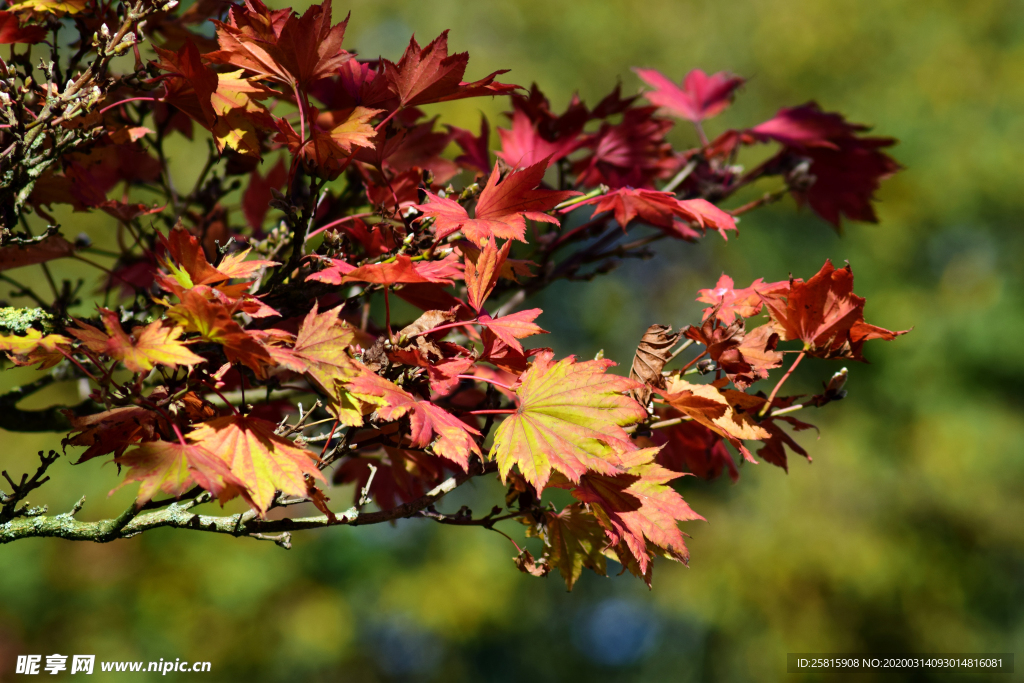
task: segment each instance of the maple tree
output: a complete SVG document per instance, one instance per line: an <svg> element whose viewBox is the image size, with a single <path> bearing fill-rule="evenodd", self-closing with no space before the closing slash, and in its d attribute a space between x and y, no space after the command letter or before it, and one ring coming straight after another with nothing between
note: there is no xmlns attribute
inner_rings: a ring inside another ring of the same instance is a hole
<svg viewBox="0 0 1024 683"><path fill-rule="evenodd" d="M803 359L864 361L864 343L904 335L864 322L865 300L853 293L853 270L827 262L813 277L737 287L728 274L697 294L705 315L680 331L656 322L641 337L627 377L608 359L557 358L543 345L542 312L523 303L558 280L589 281L629 258L648 258L659 240L735 239L740 216L789 194L839 229L842 218L875 221L871 195L900 166L883 151L894 143L812 103L782 110L767 122L708 138L703 125L731 105L744 78L693 70L679 82L653 69L635 70L648 89L625 98L619 85L592 109L577 97L559 114L540 90L497 81L504 70L467 82L468 54L449 54L447 31L423 47L413 38L399 60L364 59L343 45L349 18L334 24L330 0L299 14L248 0L241 4L203 0L180 12L176 0L122 3L31 1L0 9L0 42L11 45L9 60L0 60L4 121L0 126L0 274L31 307L5 309L0 347L10 365L37 367L39 378L4 395L3 429L67 433L61 446L80 449L77 465L107 456L119 467L123 486L138 484L137 501L114 520L79 521L81 506L56 517L26 501L61 455L41 452L38 470L9 483L0 500L0 543L36 536L106 542L165 526L290 543L292 531L416 518L495 530L498 523L521 524L535 550L516 544L515 566L535 576L557 570L571 589L585 567L604 575L609 559L650 583L655 557L688 562L683 523L704 519L683 498L686 477L740 476L735 458L787 467L787 451L810 458L790 432L812 427L793 414L844 398L845 367L812 396L779 395ZM509 127L441 128L420 107L484 95L510 98ZM487 515L439 512L441 498L478 476L500 480L508 492ZM106 214L118 251L64 237L53 205ZM204 136L210 151L190 191L175 183L166 152L177 139ZM58 381L77 381L89 394L79 405L22 411L16 402ZM59 259L83 261L101 273L95 297L60 276ZM699 145L676 150L666 136L679 119L694 127ZM743 149L768 143L781 149L749 171L738 164ZM20 284L7 271L40 268L52 290L48 294ZM196 513L196 507L241 498L250 510L232 515ZM776 186L745 205L736 202L742 191L773 178ZM64 29L80 33L74 53L46 39ZM423 312L411 321L392 318L395 296ZM354 504L341 510L331 486L353 489ZM318 515L290 517L287 507L313 505Z"/></svg>

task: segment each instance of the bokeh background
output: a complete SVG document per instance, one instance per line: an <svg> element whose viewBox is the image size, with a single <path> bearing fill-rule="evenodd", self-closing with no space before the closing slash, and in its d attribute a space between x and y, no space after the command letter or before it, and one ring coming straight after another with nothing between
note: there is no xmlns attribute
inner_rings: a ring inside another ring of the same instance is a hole
<svg viewBox="0 0 1024 683"><path fill-rule="evenodd" d="M785 677L786 652L1024 652L1024 271L1024 173L1024 5L1014 0L833 0L632 1L522 0L483 3L358 0L335 4L336 20L353 11L346 46L368 56L398 57L413 31L424 42L450 27L452 48L471 52L470 78L511 66L507 81L539 84L560 107L574 91L593 104L620 80L627 93L640 87L630 66L654 67L679 80L691 68L732 71L750 78L731 111L708 123L709 133L756 124L783 107L815 100L901 140L893 155L907 168L879 192L880 225L848 224L842 236L789 200L744 218L739 239L668 246L655 261L632 264L595 283L558 286L539 302L556 351L589 357L600 350L626 364L644 328L655 322L683 324L700 319L694 293L727 272L743 287L756 277L810 276L829 258L852 263L869 321L893 329L916 328L894 343L868 345L869 365L850 367L849 399L808 416L822 432L801 435L815 462L792 460L789 474L768 465L743 467L740 483L687 479L680 490L707 523L690 523L692 566L656 565L653 591L631 577L584 576L571 595L556 576L538 580L515 571L511 544L496 533L415 522L298 535L290 552L267 543L168 531L103 546L37 539L0 547L0 680L13 679L15 653L93 653L105 660L211 660L210 681L774 681ZM58 478L34 500L61 512L86 491L85 518L114 514L130 502L132 490L105 497L118 480L113 466L54 466ZM55 438L1 434L3 467L18 470ZM481 110L497 125L504 101L472 100L429 108L475 129ZM806 362L792 381L792 389L813 390L838 367ZM497 484L484 483L445 502L445 509L501 494ZM101 223L68 215L69 231L102 231ZM3 375L3 386L17 385L28 370ZM193 162L183 151L178 170L187 175ZM55 398L40 394L29 407Z"/></svg>

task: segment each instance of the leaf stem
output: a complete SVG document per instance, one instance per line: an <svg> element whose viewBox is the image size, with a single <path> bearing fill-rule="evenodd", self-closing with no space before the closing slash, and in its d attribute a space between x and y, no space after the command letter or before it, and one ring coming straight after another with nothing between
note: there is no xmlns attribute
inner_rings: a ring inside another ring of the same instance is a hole
<svg viewBox="0 0 1024 683"><path fill-rule="evenodd" d="M466 379L485 382L510 391L515 391L510 386L492 379L473 375L458 374L456 378L462 379Z"/></svg>
<svg viewBox="0 0 1024 683"><path fill-rule="evenodd" d="M796 358L793 363L774 388L759 413L759 417L763 417L769 410L773 401L781 388L806 355L806 351L802 351Z"/></svg>

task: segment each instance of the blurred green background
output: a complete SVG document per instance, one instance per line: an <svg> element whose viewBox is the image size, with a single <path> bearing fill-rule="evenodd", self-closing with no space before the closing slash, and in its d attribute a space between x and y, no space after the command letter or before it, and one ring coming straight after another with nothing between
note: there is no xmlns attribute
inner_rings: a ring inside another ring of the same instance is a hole
<svg viewBox="0 0 1024 683"><path fill-rule="evenodd" d="M539 84L560 107L575 90L592 105L620 80L628 93L640 86L629 67L656 67L678 81L691 68L732 71L750 78L731 111L707 124L710 133L753 124L810 99L902 140L893 153L907 170L882 185L879 225L848 224L843 237L789 200L744 218L738 240L670 245L652 262L634 263L593 284L567 284L544 295L542 323L558 353L605 354L626 364L644 328L655 322L683 324L700 319L694 296L725 270L743 287L756 277L810 276L827 258L852 264L870 323L915 332L892 343L868 345L869 365L850 367L849 399L808 416L822 431L801 436L815 463L792 459L789 474L770 466L744 467L739 484L687 480L680 490L709 523L691 523L691 567L658 563L652 592L634 578L585 575L570 595L557 577L534 579L515 571L511 544L496 533L418 523L300 534L288 553L268 543L162 531L104 546L36 539L0 547L0 680L12 679L14 653L94 653L102 660L208 659L214 668L204 681L774 681L785 677L786 652L1024 652L1024 420L1019 382L1024 382L1023 177L1018 164L1024 145L1024 4L1013 0L889 0L735 0L731 2L522 0L497 3L372 1L337 2L335 19L353 10L346 46L368 56L397 57L413 31L423 43L450 27L452 48L471 52L469 78L511 67L505 81ZM123 510L135 491L104 496L119 480L112 466L60 464L38 500L61 512L88 491L85 518ZM482 110L498 125L505 101L472 100L431 108L474 130ZM19 470L54 439L3 434L4 468ZM839 366L804 363L789 389L813 390ZM443 510L500 495L500 486L485 482L444 502ZM98 225L69 215L69 232ZM15 385L27 375L7 371L3 384Z"/></svg>

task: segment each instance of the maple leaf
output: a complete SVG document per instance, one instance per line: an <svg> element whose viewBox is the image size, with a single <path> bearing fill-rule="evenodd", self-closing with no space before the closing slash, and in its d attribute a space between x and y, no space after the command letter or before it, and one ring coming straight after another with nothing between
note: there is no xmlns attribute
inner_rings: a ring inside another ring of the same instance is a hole
<svg viewBox="0 0 1024 683"><path fill-rule="evenodd" d="M275 361L296 372L306 373L329 393L333 393L336 383L355 376L359 370L346 351L355 339L354 331L347 323L339 319L340 307L318 312L318 303L313 306L302 322L292 348L273 346L268 348Z"/></svg>
<svg viewBox="0 0 1024 683"><path fill-rule="evenodd" d="M652 431L651 441L662 448L656 456L656 462L670 470L678 472L688 472L707 480L716 479L726 468L732 480L737 481L739 477L739 471L720 435L695 421L683 421L678 424Z"/></svg>
<svg viewBox="0 0 1024 683"><path fill-rule="evenodd" d="M732 371L726 367L726 362L721 365L738 389L744 389L760 379L767 379L770 369L782 366L783 353L776 350L779 339L778 335L770 324L765 324L757 327L753 330L746 333L736 350L739 356L739 361L744 365L748 366L748 370L738 366Z"/></svg>
<svg viewBox="0 0 1024 683"><path fill-rule="evenodd" d="M786 451L786 446L795 453L804 457L810 462L812 458L805 449L798 444L792 437L781 428L778 422L786 422L798 431L810 429L816 429L813 425L801 421L791 416L781 416L764 419L761 424L771 436L765 441L765 445L757 451L757 454L767 462L782 468L788 472L788 465Z"/></svg>
<svg viewBox="0 0 1024 683"><path fill-rule="evenodd" d="M737 411L729 401L730 392L724 392L714 386L701 384L692 384L679 378L670 378L665 389L660 391L669 405L681 413L725 438L750 462L756 462L742 442L744 440L763 440L769 437L768 433L751 419L748 413Z"/></svg>
<svg viewBox="0 0 1024 683"><path fill-rule="evenodd" d="M480 134L475 135L469 130L447 125L453 139L463 151L462 155L456 157L455 163L464 168L471 168L486 174L491 167L490 160L490 149L489 145L490 129L489 123L486 117L481 114Z"/></svg>
<svg viewBox="0 0 1024 683"><path fill-rule="evenodd" d="M171 73L165 82L166 94L163 100L172 104L213 133L219 152L229 148L259 158L261 151L256 129L266 127L270 119L269 113L256 100L276 95L274 91L255 81L242 77L242 70L229 73L215 73L204 64L198 50L192 41L188 40L177 52L155 48L160 59L156 66Z"/></svg>
<svg viewBox="0 0 1024 683"><path fill-rule="evenodd" d="M382 60L383 73L392 92L397 95L402 106L406 107L478 96L505 94L520 87L515 85L494 82L495 77L509 70L499 70L480 80L470 83L462 81L469 58L468 53L460 53L448 56L447 29L424 48L420 47L414 36L398 63Z"/></svg>
<svg viewBox="0 0 1024 683"><path fill-rule="evenodd" d="M607 185L612 188L633 187L651 189L655 180L669 177L678 170L679 164L671 145L665 138L667 132L673 125L672 121L655 117L656 107L636 107L625 111L621 122L616 124L604 123L596 133L588 137L585 146L591 150L591 154L575 163L573 167L578 176L576 184L587 186Z"/></svg>
<svg viewBox="0 0 1024 683"><path fill-rule="evenodd" d="M910 330L892 331L865 323L863 317L865 299L853 294L853 274L850 265L836 271L830 259L826 261L821 270L807 282L791 279L789 291L778 298L765 298L764 303L768 310L773 324L783 340L802 340L807 353L813 356L828 358L843 358L864 361L861 351L865 342L872 339L892 340Z"/></svg>
<svg viewBox="0 0 1024 683"><path fill-rule="evenodd" d="M232 312L222 303L210 300L193 290L187 290L182 295L181 303L168 309L166 315L183 326L187 332L197 333L204 339L221 345L229 362L233 363L241 362L262 376L264 369L273 364L274 360L258 340L242 328L232 317Z"/></svg>
<svg viewBox="0 0 1024 683"><path fill-rule="evenodd" d="M257 231L262 229L263 222L269 209L269 205L272 198L271 190L281 190L287 182L287 170L284 163L280 158L277 163L267 172L266 176L261 176L257 170L253 170L249 183L242 197L242 210L250 227Z"/></svg>
<svg viewBox="0 0 1024 683"><path fill-rule="evenodd" d="M48 231L46 235L28 240L22 241L13 241L0 248L0 271L43 263L56 259L71 256L75 247L57 232Z"/></svg>
<svg viewBox="0 0 1024 683"><path fill-rule="evenodd" d="M702 199L680 200L672 193L659 191L629 188L621 188L581 202L566 210L572 210L580 206L596 204L594 214L613 212L616 220L623 229L637 218L650 225L663 230L668 235L685 239L693 239L699 235L689 226L691 222L703 229L709 228L716 229L727 240L727 230L737 231L735 220L731 215Z"/></svg>
<svg viewBox="0 0 1024 683"><path fill-rule="evenodd" d="M308 169L320 172L328 178L339 173L353 153L353 147L373 147L374 127L367 122L381 110L358 107L348 111L332 112L323 115L315 108L311 108L309 137L304 141L285 119L274 119L278 129L277 141L287 146L292 155L301 159Z"/></svg>
<svg viewBox="0 0 1024 683"><path fill-rule="evenodd" d="M525 242L525 219L559 224L558 219L543 212L551 209L564 200L580 194L579 192L535 189L542 181L547 162L543 160L527 168L512 172L501 181L499 165L495 165L486 185L480 194L476 204L474 218L470 219L465 208L456 201L426 191L431 203L413 206L426 216L435 218L435 231L439 241L459 230L472 242L482 248L490 238L506 238Z"/></svg>
<svg viewBox="0 0 1024 683"><path fill-rule="evenodd" d="M134 450L114 459L116 463L130 468L123 482L110 493L134 481L141 482L136 501L137 508L151 500L157 492L161 491L176 498L181 496L196 484L217 496L230 487L243 487L242 481L235 477L222 459L202 446L162 441L153 441L142 444Z"/></svg>
<svg viewBox="0 0 1024 683"><path fill-rule="evenodd" d="M231 472L244 486L243 496L253 508L262 514L268 510L277 490L289 496L304 497L307 489L304 475L308 474L324 482L324 477L316 467L314 455L276 434L274 423L252 416L230 415L199 424L187 437L190 442L218 455L228 466Z"/></svg>
<svg viewBox="0 0 1024 683"><path fill-rule="evenodd" d="M696 301L714 305L704 309L703 318L704 322L713 315L726 326L732 324L737 317L748 318L761 312L764 299L788 291L790 284L786 281L766 283L759 277L748 288L734 289L733 279L723 273L713 289L699 289L699 296Z"/></svg>
<svg viewBox="0 0 1024 683"><path fill-rule="evenodd" d="M440 156L454 138L454 132L434 131L438 116L421 123L409 123L395 134L385 138L377 137L378 143L374 149L360 150L356 158L379 169L389 171L398 175L409 174L412 181L412 204L416 203L416 189L422 179L422 171L426 170L433 174L433 184L442 185L459 173L459 166L454 162ZM418 109L406 110L409 119L414 115L419 118ZM394 187L397 177L390 181L397 195L398 188Z"/></svg>
<svg viewBox="0 0 1024 683"><path fill-rule="evenodd" d="M191 351L179 339L183 333L183 329L158 320L144 327L135 326L130 336L123 331L117 313L101 307L99 311L106 333L82 321L75 321L79 329L69 328L68 332L83 342L93 351L121 361L130 372L149 372L157 364L172 367L179 365L192 366L206 361Z"/></svg>
<svg viewBox="0 0 1024 683"><path fill-rule="evenodd" d="M539 563L550 568L557 568L566 584L567 590L571 591L585 567L602 576L606 575L606 559L603 551L607 543L606 534L597 518L585 510L581 503L573 503L557 513L547 510L543 511L541 520L527 528L526 535L544 540L544 552Z"/></svg>
<svg viewBox="0 0 1024 683"><path fill-rule="evenodd" d="M878 222L871 201L881 182L901 169L900 165L881 150L896 144L893 138L857 136L869 128L862 125L849 123L839 114L823 112L816 103L811 102L802 106L780 110L774 118L747 131L761 141L774 140L783 144L786 149L765 164L779 167L794 166L805 160L810 160L809 173L813 181L809 187L793 188L793 194L799 203L808 203L816 213L839 229L842 215L855 221Z"/></svg>
<svg viewBox="0 0 1024 683"><path fill-rule="evenodd" d="M590 114L577 96L573 96L565 111L559 115L554 114L546 97L534 83L528 95L513 93L511 97L513 111L505 114L511 121L511 129L498 129L503 149L497 155L512 167L523 167L532 165L546 159L548 166L570 154L581 146L584 141L581 137L585 125L590 118Z"/></svg>
<svg viewBox="0 0 1024 683"><path fill-rule="evenodd" d="M656 90L644 92L644 97L653 104L665 109L674 115L697 123L721 113L731 103L735 90L745 83L744 79L725 72L720 72L709 76L704 71L697 69L690 71L685 78L681 87L655 69L634 68L634 72L646 83Z"/></svg>
<svg viewBox="0 0 1024 683"><path fill-rule="evenodd" d="M228 24L214 20L220 50L205 55L206 59L215 63L228 64L248 70L294 89L305 89L312 83L332 74L352 56L341 48L348 19L336 25L331 25L332 6L330 0L311 5L301 17L289 10L270 11L260 0L246 0L244 7L232 4Z"/></svg>
<svg viewBox="0 0 1024 683"><path fill-rule="evenodd" d="M61 335L53 334L45 334L34 328L28 328L24 335L0 335L0 350L7 353L9 359L17 365L24 366L40 363L37 369L44 370L49 369L55 366L67 357L62 351L70 351L71 340Z"/></svg>
<svg viewBox="0 0 1024 683"><path fill-rule="evenodd" d="M582 125L577 129L564 133L554 140L547 140L539 130L540 122L533 121L528 113L519 107L515 107L510 117L511 125L510 129L497 128L501 142L501 150L495 154L512 167L527 167L545 160L548 166L569 155L581 146L584 141L579 135L582 131Z"/></svg>
<svg viewBox="0 0 1024 683"><path fill-rule="evenodd" d="M497 318L492 318L486 314L482 314L477 318L477 323L485 327L496 335L499 339L519 353L524 351L518 339L538 334L547 334L547 332L532 322L542 313L542 309L527 309Z"/></svg>
<svg viewBox="0 0 1024 683"><path fill-rule="evenodd" d="M369 264L356 268L340 259L331 259L331 266L307 277L307 281L319 281L331 284L343 284L349 282L365 282L386 285L413 283L432 283L453 284L452 276L461 276L461 272L453 267L458 259L451 254L452 261L430 262L413 262L409 256L402 254L386 262Z"/></svg>
<svg viewBox="0 0 1024 683"><path fill-rule="evenodd" d="M474 261L467 253L465 260L465 280L467 288L467 296L470 304L478 313L482 308L484 303L496 284L501 274L503 265L507 259L511 246L511 241L506 241L499 250L493 236L487 242Z"/></svg>
<svg viewBox="0 0 1024 683"><path fill-rule="evenodd" d="M613 363L605 359L577 363L572 355L555 363L551 351L541 352L522 376L516 391L520 406L497 429L489 456L497 460L503 480L516 465L524 478L540 492L546 486L553 468L575 483L588 470L609 474L619 472L620 454L635 449L622 426L643 420L648 413L637 402L622 393L639 387L635 381L605 372Z"/></svg>
<svg viewBox="0 0 1024 683"><path fill-rule="evenodd" d="M11 12L0 10L0 44L32 44L41 42L46 39L47 30L46 26L22 26L19 17Z"/></svg>
<svg viewBox="0 0 1024 683"><path fill-rule="evenodd" d="M234 278L247 278L263 268L280 265L276 262L267 260L244 260L251 251L248 249L226 256L219 267L215 267L210 264L197 238L178 224L166 237L159 235L160 243L166 251L166 256L163 260L163 265L171 271L173 279L168 285L175 283L185 289L190 289L198 285L209 285L221 290L231 297L240 297L252 282L228 286L223 283Z"/></svg>
<svg viewBox="0 0 1024 683"><path fill-rule="evenodd" d="M85 10L88 3L87 0L24 0L26 1L9 6L8 10L15 12L28 11L52 14L76 14Z"/></svg>
<svg viewBox="0 0 1024 683"><path fill-rule="evenodd" d="M750 129L749 133L764 140L771 139L788 146L799 147L822 147L837 148L836 140L868 130L866 126L846 122L843 116L837 113L823 112L814 101L801 106L781 109L773 118Z"/></svg>
<svg viewBox="0 0 1024 683"><path fill-rule="evenodd" d="M783 353L775 350L779 340L779 336L770 325L762 325L749 333L745 333L743 319L737 319L728 326L721 325L714 316L707 318L701 327L688 327L685 336L705 346L709 356L739 389L745 389L758 380L767 378L769 369L779 367L782 363Z"/></svg>
<svg viewBox="0 0 1024 683"><path fill-rule="evenodd" d="M604 528L612 546L624 542L640 566L640 574L646 574L651 560L647 545L648 541L666 552L668 556L685 564L689 557L683 534L678 527L678 522L703 520L668 483L682 475L664 468L653 461L658 448L638 450L632 454L630 465L626 473L611 476L593 473L584 474L572 492L577 499L590 505Z"/></svg>
<svg viewBox="0 0 1024 683"><path fill-rule="evenodd" d="M69 411L65 413L70 421L72 432L79 432L62 440L62 445L65 449L68 445L87 447L85 451L75 464L81 463L99 456L112 453L118 458L125 450L135 443L155 439L157 416L155 412L136 406L124 406L115 408L88 416L76 416Z"/></svg>
<svg viewBox="0 0 1024 683"><path fill-rule="evenodd" d="M473 436L479 436L480 432L431 402L418 399L388 380L365 370L356 378L347 382L345 387L358 399L377 404L377 413L383 420L392 421L408 415L410 426L408 437L411 447L422 448L429 446L433 452L458 464L464 469L468 468L468 459L471 454L482 454ZM438 439L431 443L435 433Z"/></svg>

